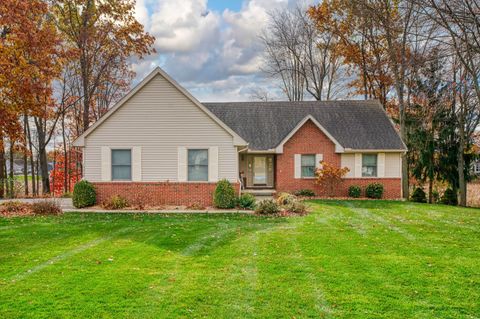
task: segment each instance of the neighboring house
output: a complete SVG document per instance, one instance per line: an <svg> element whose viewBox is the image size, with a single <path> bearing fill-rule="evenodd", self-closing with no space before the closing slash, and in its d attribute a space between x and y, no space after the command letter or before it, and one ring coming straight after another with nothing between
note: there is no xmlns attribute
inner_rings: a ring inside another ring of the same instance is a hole
<svg viewBox="0 0 480 319"><path fill-rule="evenodd" d="M321 160L350 169L342 185L336 192L336 196L346 196L349 185L364 186L372 182L380 182L385 186L385 198L401 198L401 154L407 149L378 101L279 102L201 103L158 67L98 121L86 130L73 144L83 148L83 177L96 185L98 202L117 194L125 197L132 202L140 201L144 204L156 205L211 204L216 182L220 179L228 179L240 192L241 182L246 189L267 189L279 191L294 191L300 189L312 189L319 195L325 195L325 190L314 183L314 173Z"/></svg>

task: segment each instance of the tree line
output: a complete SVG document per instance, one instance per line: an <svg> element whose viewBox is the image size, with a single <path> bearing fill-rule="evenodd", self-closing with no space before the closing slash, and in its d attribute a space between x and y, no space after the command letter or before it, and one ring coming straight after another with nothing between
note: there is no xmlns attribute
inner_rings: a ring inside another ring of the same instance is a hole
<svg viewBox="0 0 480 319"><path fill-rule="evenodd" d="M408 152L403 156L402 173L402 188L404 197L408 198L411 185L415 183L429 190L429 202L433 201L435 182L445 182L458 196L460 205L465 206L470 164L475 155L472 149L480 117L480 0L324 0L319 4L306 8L300 6L271 12L269 22L261 38L265 48L265 73L279 80L279 86L286 97L292 101L307 99L325 100L360 96L366 99L378 99L397 125L401 136L408 147Z"/></svg>
<svg viewBox="0 0 480 319"><path fill-rule="evenodd" d="M18 181L14 175L14 160L19 157L23 163L23 193L29 195L49 194L51 189L48 164L61 157L62 176L55 175L57 179L65 180L60 187L65 193L71 189L70 180L77 180L81 170L82 156L71 148L72 141L104 114L129 88L134 75L129 66L129 58L141 58L154 52L153 45L154 39L134 17L135 0L1 0L0 5L0 197L15 195Z"/></svg>

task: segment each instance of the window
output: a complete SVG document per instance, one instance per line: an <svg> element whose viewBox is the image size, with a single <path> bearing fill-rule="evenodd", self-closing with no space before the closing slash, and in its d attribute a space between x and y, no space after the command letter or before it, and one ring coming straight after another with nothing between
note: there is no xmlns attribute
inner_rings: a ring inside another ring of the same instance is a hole
<svg viewBox="0 0 480 319"><path fill-rule="evenodd" d="M188 181L208 181L208 149L188 149Z"/></svg>
<svg viewBox="0 0 480 319"><path fill-rule="evenodd" d="M112 169L112 180L131 180L131 149L123 149L121 150L112 150L112 157L111 161Z"/></svg>
<svg viewBox="0 0 480 319"><path fill-rule="evenodd" d="M314 177L315 175L315 171L316 165L315 160L315 156L314 154L312 155L301 155L301 177L303 178L307 178Z"/></svg>
<svg viewBox="0 0 480 319"><path fill-rule="evenodd" d="M362 177L376 177L377 175L377 154L363 154L362 157Z"/></svg>

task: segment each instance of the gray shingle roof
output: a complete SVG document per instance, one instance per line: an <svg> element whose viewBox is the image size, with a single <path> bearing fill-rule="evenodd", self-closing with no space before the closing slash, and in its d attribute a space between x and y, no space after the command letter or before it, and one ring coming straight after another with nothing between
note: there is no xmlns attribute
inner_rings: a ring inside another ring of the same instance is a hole
<svg viewBox="0 0 480 319"><path fill-rule="evenodd" d="M266 150L275 148L298 124L309 115L313 116L344 148L372 150L378 149L387 150L404 150L405 148L397 132L379 102L374 100L365 101L330 101L276 102L242 102L202 103L221 120L249 143L249 148L255 150Z"/></svg>

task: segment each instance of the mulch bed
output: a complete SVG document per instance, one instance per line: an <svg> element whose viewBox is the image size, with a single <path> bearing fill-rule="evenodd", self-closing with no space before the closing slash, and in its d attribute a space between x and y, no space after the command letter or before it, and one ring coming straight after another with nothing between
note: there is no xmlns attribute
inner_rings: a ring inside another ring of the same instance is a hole
<svg viewBox="0 0 480 319"><path fill-rule="evenodd" d="M0 216L5 217L10 217L31 216L33 215L32 205L28 203L24 203L17 201L9 201L11 202L6 202L0 205Z"/></svg>

